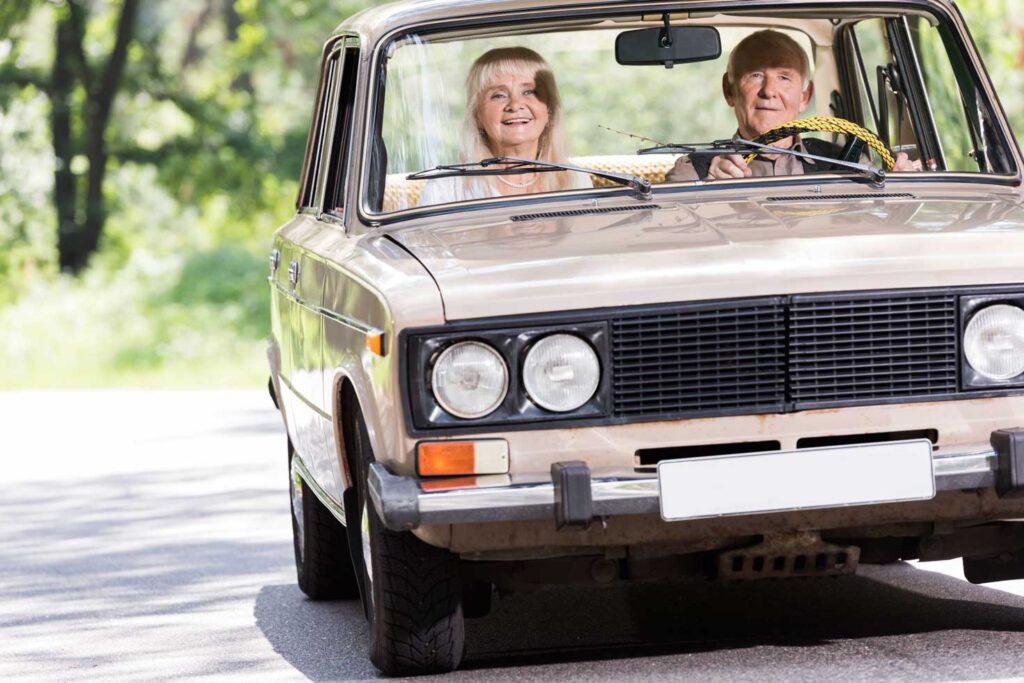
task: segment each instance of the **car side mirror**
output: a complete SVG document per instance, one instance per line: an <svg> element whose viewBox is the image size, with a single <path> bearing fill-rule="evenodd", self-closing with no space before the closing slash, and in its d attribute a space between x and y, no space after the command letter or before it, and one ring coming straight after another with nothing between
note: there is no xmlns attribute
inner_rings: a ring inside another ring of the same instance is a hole
<svg viewBox="0 0 1024 683"><path fill-rule="evenodd" d="M666 27L634 30L621 33L616 37L615 50L617 62L622 65L650 65L661 64L669 68L676 64L697 62L717 59L721 54L721 43L718 30L713 27L695 26L672 27L666 22Z"/></svg>

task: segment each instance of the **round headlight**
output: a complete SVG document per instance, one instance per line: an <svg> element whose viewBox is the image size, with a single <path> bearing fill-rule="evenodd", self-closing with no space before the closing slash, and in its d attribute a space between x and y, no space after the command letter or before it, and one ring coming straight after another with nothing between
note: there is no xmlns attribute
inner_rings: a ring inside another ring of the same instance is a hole
<svg viewBox="0 0 1024 683"><path fill-rule="evenodd" d="M988 379L997 380L1006 380L1024 373L1024 310L1011 305L999 304L984 308L975 314L968 325L964 337L964 350L967 361L974 370Z"/></svg>
<svg viewBox="0 0 1024 683"><path fill-rule="evenodd" d="M590 400L598 386L600 378L600 365L597 355L589 344L580 338L569 334L553 334L537 342L527 354L523 371L525 387L530 397L537 405L555 412L567 412L578 408Z"/></svg>
<svg viewBox="0 0 1024 683"><path fill-rule="evenodd" d="M506 364L498 352L489 346L478 342L460 342L446 349L438 358L432 370L432 385L435 398L443 409L454 416L465 418L479 418L493 412L505 398L508 386L508 372Z"/></svg>

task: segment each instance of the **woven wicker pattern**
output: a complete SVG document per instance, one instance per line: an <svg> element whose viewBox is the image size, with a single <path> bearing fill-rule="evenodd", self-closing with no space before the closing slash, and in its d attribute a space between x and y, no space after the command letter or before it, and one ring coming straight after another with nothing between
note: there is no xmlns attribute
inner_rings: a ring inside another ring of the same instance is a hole
<svg viewBox="0 0 1024 683"><path fill-rule="evenodd" d="M677 155L662 155L611 155L576 157L570 160L570 164L607 171L640 175L652 183L662 183L677 159ZM386 178L383 202L383 212L390 212L416 206L425 181L411 181L406 179L405 174L389 174ZM592 178L595 187L615 187L614 182L598 178Z"/></svg>
<svg viewBox="0 0 1024 683"><path fill-rule="evenodd" d="M383 212L390 212L416 206L423 186L426 181L418 180L411 181L406 179L405 174L390 174L386 176L383 203Z"/></svg>

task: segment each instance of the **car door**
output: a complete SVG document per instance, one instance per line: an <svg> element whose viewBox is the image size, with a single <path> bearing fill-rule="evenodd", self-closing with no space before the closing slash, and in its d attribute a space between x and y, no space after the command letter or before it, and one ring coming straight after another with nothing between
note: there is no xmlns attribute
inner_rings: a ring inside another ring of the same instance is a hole
<svg viewBox="0 0 1024 683"><path fill-rule="evenodd" d="M352 156L356 87L359 71L359 45L357 36L348 36L338 57L339 63L336 103L332 113L332 128L328 155L325 162L322 209L319 215L317 235L310 254L311 263L321 284L321 326L319 330L321 342L321 359L320 390L324 398L322 427L324 448L319 452L317 466L324 475L333 477L338 492L344 489L344 477L338 450L335 446L335 430L333 373L326 371L334 367L326 358L326 326L336 321L324 316L337 317L339 312L323 305L326 288L336 287L339 280L337 269L328 266L328 259L350 251L354 244L346 230L345 212L349 202L346 193Z"/></svg>
<svg viewBox="0 0 1024 683"><path fill-rule="evenodd" d="M321 105L317 115L318 128L312 132L307 154L309 158L305 199L308 209L302 213L289 235L294 247L294 259L288 266L297 270L291 322L293 337L289 366L297 405L295 409L301 416L300 451L307 466L325 491L336 492L344 488L335 440L332 404L333 396L331 382L325 378L323 355L325 312L322 306L324 287L331 271L327 266L325 253L331 252L330 246L347 239L344 228L344 179L347 175L347 158L351 135L351 122L358 71L358 45L354 37L346 37L333 44L324 62Z"/></svg>
<svg viewBox="0 0 1024 683"><path fill-rule="evenodd" d="M325 163L329 154L333 131L333 113L336 109L344 39L328 45L322 65L320 83L303 168L296 216L278 231L271 260L278 263L272 278L275 292L274 321L280 348L280 391L287 419L289 435L302 460L322 484L333 483L333 470L320 465L332 447L325 440L325 423L329 422L323 390L322 367L323 323L320 308L323 292L323 270L311 249L323 228L319 218L322 210Z"/></svg>

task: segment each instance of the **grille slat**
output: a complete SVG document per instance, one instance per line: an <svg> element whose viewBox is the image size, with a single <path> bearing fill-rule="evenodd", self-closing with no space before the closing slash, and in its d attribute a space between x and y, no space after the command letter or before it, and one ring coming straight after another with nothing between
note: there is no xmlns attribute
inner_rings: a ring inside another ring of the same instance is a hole
<svg viewBox="0 0 1024 683"><path fill-rule="evenodd" d="M870 347L872 351L882 352L897 349L904 349L908 346L905 342L915 341L915 347L921 349L938 348L944 348L949 342L944 339L937 341L916 341L920 337L910 336L903 337L889 337L879 340L884 344L874 344ZM847 352L858 348L856 341L846 340L840 341L805 342L805 345L812 348L800 349L791 350L791 356L806 355L818 355L836 352ZM817 350L817 346L826 347L821 350Z"/></svg>
<svg viewBox="0 0 1024 683"><path fill-rule="evenodd" d="M806 408L817 404L949 394L957 391L959 358L956 295L927 293L919 295L876 295L782 299L687 306L611 319L613 410L620 416L654 416L722 411L777 412L794 403Z"/></svg>
<svg viewBox="0 0 1024 683"><path fill-rule="evenodd" d="M945 321L940 319L931 319L918 321L908 320L902 320L897 323L875 319L864 321L849 321L845 320L834 322L823 321L803 324L798 321L794 321L794 326L801 328L793 330L792 334L797 337L822 336L822 330L833 330L832 335L854 334L879 332L884 333L917 331L945 331Z"/></svg>

